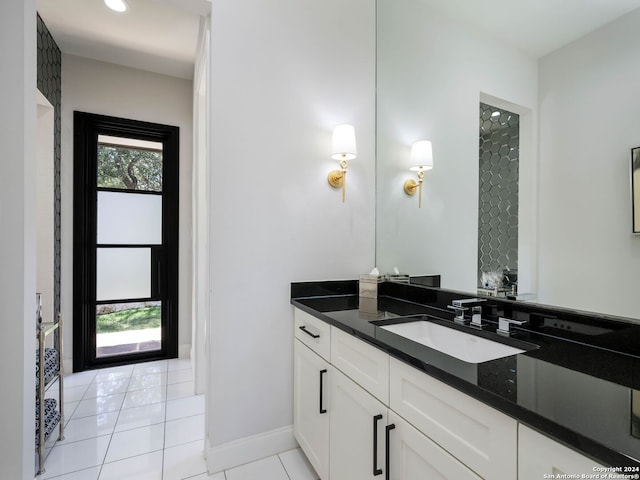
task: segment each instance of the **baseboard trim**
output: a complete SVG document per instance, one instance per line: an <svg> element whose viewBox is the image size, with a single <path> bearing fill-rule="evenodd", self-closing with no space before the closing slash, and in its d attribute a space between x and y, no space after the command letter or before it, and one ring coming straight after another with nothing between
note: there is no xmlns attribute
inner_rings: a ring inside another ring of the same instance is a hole
<svg viewBox="0 0 640 480"><path fill-rule="evenodd" d="M212 447L207 445L207 466L210 474L216 473L241 465L265 458L282 452L296 448L298 445L293 435L293 426L288 426L251 436L243 438Z"/></svg>

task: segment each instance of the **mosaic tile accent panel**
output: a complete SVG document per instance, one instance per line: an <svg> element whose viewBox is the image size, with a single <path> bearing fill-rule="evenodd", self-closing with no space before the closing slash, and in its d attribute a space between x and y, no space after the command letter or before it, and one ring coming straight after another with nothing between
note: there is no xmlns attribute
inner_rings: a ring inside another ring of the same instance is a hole
<svg viewBox="0 0 640 480"><path fill-rule="evenodd" d="M59 48L41 17L37 15L37 87L54 107L54 196L52 200L54 207L54 314L56 317L60 309L61 254L61 189L60 184L61 172L61 52Z"/></svg>
<svg viewBox="0 0 640 480"><path fill-rule="evenodd" d="M479 119L480 130L479 137L479 212L478 249L478 280L483 272L502 271L503 269L518 270L518 240L519 144L519 115L480 102Z"/></svg>

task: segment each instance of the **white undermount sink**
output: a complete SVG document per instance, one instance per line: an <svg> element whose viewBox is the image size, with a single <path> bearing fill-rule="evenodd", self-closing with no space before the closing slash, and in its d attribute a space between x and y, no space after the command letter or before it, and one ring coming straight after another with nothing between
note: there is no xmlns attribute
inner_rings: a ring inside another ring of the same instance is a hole
<svg viewBox="0 0 640 480"><path fill-rule="evenodd" d="M470 363L480 363L521 353L525 351L504 344L466 333L434 323L427 321L420 320L411 322L393 324L379 327L383 329L451 356Z"/></svg>

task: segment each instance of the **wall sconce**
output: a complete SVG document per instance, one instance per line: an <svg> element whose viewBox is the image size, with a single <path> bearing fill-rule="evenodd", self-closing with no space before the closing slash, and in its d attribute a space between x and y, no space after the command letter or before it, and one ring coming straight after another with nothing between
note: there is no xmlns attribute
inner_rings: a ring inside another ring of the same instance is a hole
<svg viewBox="0 0 640 480"><path fill-rule="evenodd" d="M413 196L416 192L417 189L419 193L419 208L421 208L422 188L424 172L433 168L433 162L432 145L430 141L418 141L413 144L411 149L410 160L411 165L409 170L417 172L418 182L413 179L409 179L404 182L404 192L408 195Z"/></svg>
<svg viewBox="0 0 640 480"><path fill-rule="evenodd" d="M328 175L327 179L329 184L334 188L342 187L342 202L345 202L346 173L348 161L356 158L357 154L355 135L355 131L353 125L343 124L333 128L332 143L331 158L339 161L341 169L331 171Z"/></svg>

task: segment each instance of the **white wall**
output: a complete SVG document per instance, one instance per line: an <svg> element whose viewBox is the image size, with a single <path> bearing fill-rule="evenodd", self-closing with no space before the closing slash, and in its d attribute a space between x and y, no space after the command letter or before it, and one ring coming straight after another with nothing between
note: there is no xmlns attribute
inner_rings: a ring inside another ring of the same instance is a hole
<svg viewBox="0 0 640 480"><path fill-rule="evenodd" d="M0 143L2 147L0 187L0 298L3 342L0 351L0 376L5 394L0 397L0 422L3 438L0 454L0 469L2 478L21 480L33 479L34 474L35 392L34 388L35 368L35 333L36 252L35 237L36 141L36 13L35 0L0 2L0 63L2 70L0 77L0 125Z"/></svg>
<svg viewBox="0 0 640 480"><path fill-rule="evenodd" d="M640 300L637 289L640 282L640 237L631 235L630 172L630 148L640 146L640 97L637 92L640 81L640 38L637 33L640 22L640 10L636 10L617 21L541 59L540 66L540 143L539 298L541 302L639 318Z"/></svg>
<svg viewBox="0 0 640 480"><path fill-rule="evenodd" d="M191 81L115 65L66 54L62 56L62 150L61 178L62 198L62 219L61 310L66 320L64 335L67 340L65 344L65 358L70 359L72 355L72 344L73 226L73 114L74 110L179 126L180 130L180 201L179 268L179 345L182 352L188 355L188 349L191 342L191 195L192 143L192 85Z"/></svg>
<svg viewBox="0 0 640 480"><path fill-rule="evenodd" d="M210 364L207 401L208 461L210 472L272 453L284 446L292 446L293 311L289 303L291 281L302 280L352 278L371 269L374 261L375 95L375 1L371 0L304 2L289 0L231 2L214 0L211 31L212 164L211 169L211 268L212 312L208 327ZM349 166L346 204L341 202L340 191L329 188L326 174L338 164L329 158L332 127L343 122L355 125L359 155Z"/></svg>
<svg viewBox="0 0 640 480"><path fill-rule="evenodd" d="M382 272L390 272L396 265L404 274L442 274L442 287L475 292L477 285L477 273L479 106L481 100L507 107L521 115L521 155L520 160L519 261L520 277L530 283L535 282L535 138L537 94L537 63L536 59L469 27L454 22L431 9L419 0L384 0L378 2L378 168L377 263ZM409 198L402 189L405 179L416 177L408 169L411 143L420 140L432 140L435 168L425 174L422 205L419 210L417 195Z"/></svg>

